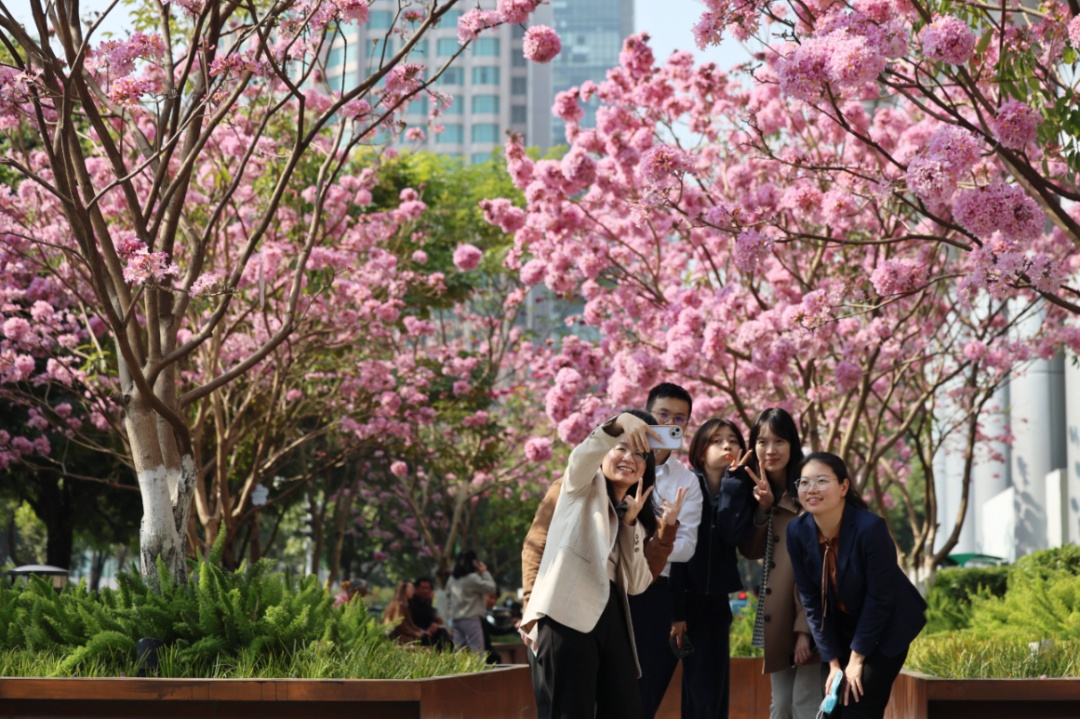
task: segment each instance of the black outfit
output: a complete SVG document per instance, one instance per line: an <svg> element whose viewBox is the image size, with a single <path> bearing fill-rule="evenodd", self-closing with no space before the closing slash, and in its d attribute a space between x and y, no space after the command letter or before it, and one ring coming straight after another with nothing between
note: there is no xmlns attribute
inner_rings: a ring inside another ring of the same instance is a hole
<svg viewBox="0 0 1080 719"><path fill-rule="evenodd" d="M674 620L687 622L687 637L694 650L683 658L682 703L682 719L726 719L728 715L729 693L729 632L732 619L728 594L742 589L735 548L753 533L752 517L755 505L751 495L752 482L740 475L725 474L718 494L712 497L703 474L696 472L704 500L695 553L689 562L672 564L672 585L674 600Z"/></svg>
<svg viewBox="0 0 1080 719"><path fill-rule="evenodd" d="M414 594L413 598L407 601L414 624L424 632L436 621L437 613L432 603ZM420 639L421 646L431 646L437 649L453 649L453 642L448 631L441 626L431 635L424 634Z"/></svg>
<svg viewBox="0 0 1080 719"><path fill-rule="evenodd" d="M637 673L619 589L612 581L608 601L594 629L587 633L579 632L548 617L540 618L537 639L537 659L543 671L545 684L551 689L551 719L589 719L598 718L641 719L642 713L639 694L627 682L627 677L634 677ZM565 677L596 676L596 682L567 681Z"/></svg>
<svg viewBox="0 0 1080 719"><path fill-rule="evenodd" d="M653 719L663 700L678 660L670 648L669 640L674 607L669 577L658 576L643 594L629 596L631 616L641 675L637 682L642 704L643 716L647 719Z"/></svg>
<svg viewBox="0 0 1080 719"><path fill-rule="evenodd" d="M836 657L845 668L853 649L865 657L862 680L865 696L847 707L841 707L829 717L883 717L893 682L902 667L910 644L925 624L926 603L898 565L895 546L883 519L876 514L851 506L845 506L835 544L835 585L827 576L822 544L812 515L804 514L789 524L787 531L788 548L799 592L811 630L825 666L823 670L827 679L828 662Z"/></svg>

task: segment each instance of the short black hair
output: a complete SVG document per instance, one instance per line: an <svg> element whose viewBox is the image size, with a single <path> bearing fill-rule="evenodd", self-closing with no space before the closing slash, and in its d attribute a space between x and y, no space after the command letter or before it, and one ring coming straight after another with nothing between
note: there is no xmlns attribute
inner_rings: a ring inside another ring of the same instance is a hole
<svg viewBox="0 0 1080 719"><path fill-rule="evenodd" d="M671 398L684 401L688 404L689 409L687 414L692 414L693 403L692 398L688 391L682 387L673 383L667 382L662 382L651 389L648 395L646 409L651 412L654 402L659 399L666 398Z"/></svg>
<svg viewBox="0 0 1080 719"><path fill-rule="evenodd" d="M419 587L420 584L425 582L429 584L434 588L434 583L431 577L423 576L418 578L413 582L415 587Z"/></svg>
<svg viewBox="0 0 1080 719"><path fill-rule="evenodd" d="M702 424L692 439L688 455L688 459L693 469L704 474L704 457L712 436L721 426L731 429L742 452L746 453L746 444L741 432L736 424L728 420L717 417L713 417Z"/></svg>

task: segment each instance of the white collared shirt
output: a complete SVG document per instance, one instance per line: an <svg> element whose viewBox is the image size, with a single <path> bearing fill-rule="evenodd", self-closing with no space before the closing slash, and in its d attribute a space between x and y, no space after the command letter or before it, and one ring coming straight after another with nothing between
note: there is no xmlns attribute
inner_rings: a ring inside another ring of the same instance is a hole
<svg viewBox="0 0 1080 719"><path fill-rule="evenodd" d="M664 463L656 466L656 480L653 496L656 507L659 509L663 500L673 502L680 487L687 487L688 489L679 518L679 526L669 560L662 571L660 576L670 577L671 562L685 562L690 560L695 551L699 525L701 518L703 500L698 479L673 453Z"/></svg>

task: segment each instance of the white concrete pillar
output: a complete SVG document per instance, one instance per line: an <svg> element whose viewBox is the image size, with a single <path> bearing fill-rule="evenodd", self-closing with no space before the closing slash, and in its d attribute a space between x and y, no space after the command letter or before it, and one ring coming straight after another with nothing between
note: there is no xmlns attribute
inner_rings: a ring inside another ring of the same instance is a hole
<svg viewBox="0 0 1080 719"><path fill-rule="evenodd" d="M1009 486L1009 469L1011 448L1008 443L1000 440L991 440L977 444L972 473L972 487L971 492L973 511L971 518L975 535L974 552L996 556L1002 556L988 550L988 541L998 546L1001 524L987 523L984 508L991 499L997 496ZM1009 387L1005 384L999 388L992 399L985 407L980 419L983 435L993 438L1002 436L1008 430Z"/></svg>
<svg viewBox="0 0 1080 719"><path fill-rule="evenodd" d="M1080 545L1080 358L1070 353L1064 358L1064 388L1066 420L1065 433L1066 445L1066 499L1064 509L1066 530L1063 535L1067 542Z"/></svg>
<svg viewBox="0 0 1080 719"><path fill-rule="evenodd" d="M1064 464L1065 437L1063 362L1060 356L1051 360L1036 360L1010 382L1010 424L1015 438L1011 460L1011 471L1016 517L1016 535L1017 557L1048 546L1046 494L1046 477L1050 472Z"/></svg>

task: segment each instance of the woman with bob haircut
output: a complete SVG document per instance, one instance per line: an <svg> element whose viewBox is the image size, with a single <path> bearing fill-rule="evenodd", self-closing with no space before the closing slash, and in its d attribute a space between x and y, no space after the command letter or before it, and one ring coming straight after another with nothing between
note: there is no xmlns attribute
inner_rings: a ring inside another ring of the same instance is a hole
<svg viewBox="0 0 1080 719"><path fill-rule="evenodd" d="M656 465L649 443L655 419L647 413L630 409L597 427L570 455L533 588L520 628L533 645L551 698L552 719L611 717L638 719L643 714L636 679L640 676L627 595L642 593L653 580L643 549L649 533L656 530L657 516L651 497ZM674 525L686 493L681 489L674 502L664 508L663 522Z"/></svg>
<svg viewBox="0 0 1080 719"><path fill-rule="evenodd" d="M842 700L829 717L879 719L884 716L893 683L905 661L909 646L925 624L926 603L898 565L896 548L883 518L869 511L866 504L854 489L846 464L839 456L822 451L807 455L796 487L805 513L787 527L787 544L802 602L823 663L821 674L829 688L838 674L843 673Z"/></svg>
<svg viewBox="0 0 1080 719"><path fill-rule="evenodd" d="M703 507L694 555L688 562L673 565L674 622L671 635L683 661L681 719L727 719L729 704L730 629L732 618L728 594L742 589L736 554L736 545L748 538L753 529L751 520L755 505L751 495L754 483L745 472L729 472L747 450L742 434L734 423L720 418L712 418L702 424L691 441L688 458L703 496Z"/></svg>

